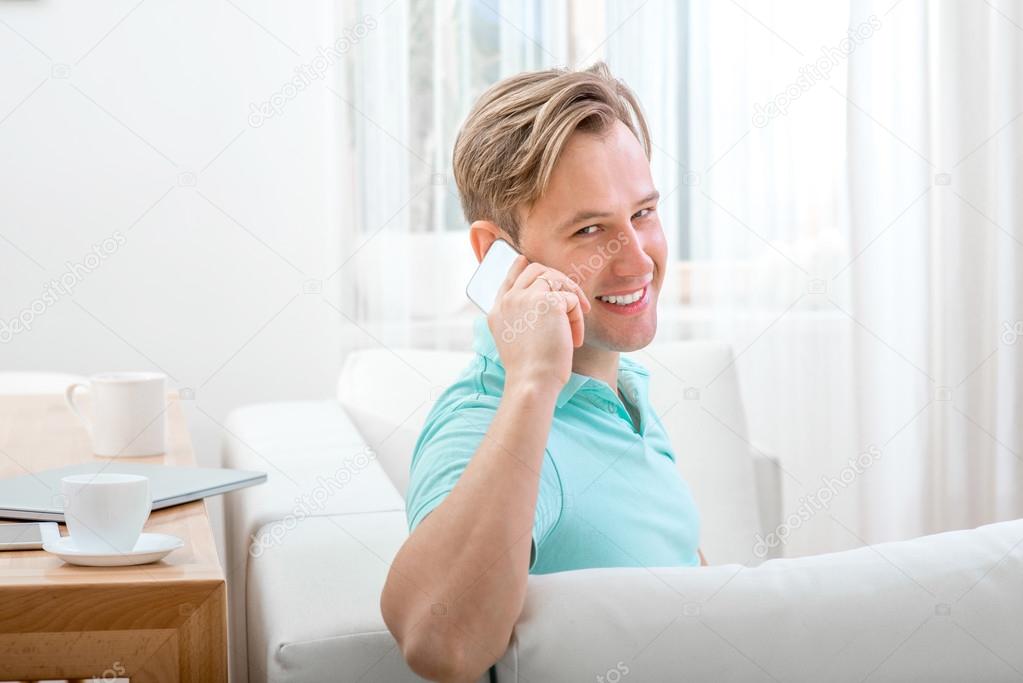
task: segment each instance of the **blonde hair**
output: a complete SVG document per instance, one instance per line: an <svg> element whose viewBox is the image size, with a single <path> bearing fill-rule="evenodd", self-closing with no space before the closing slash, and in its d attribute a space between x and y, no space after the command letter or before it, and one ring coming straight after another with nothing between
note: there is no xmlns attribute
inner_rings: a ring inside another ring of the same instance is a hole
<svg viewBox="0 0 1023 683"><path fill-rule="evenodd" d="M628 86L614 77L604 62L598 62L584 70L576 71L560 68L521 73L499 81L484 92L472 107L455 141L452 164L466 221L490 220L504 229L517 244L519 225L517 211L520 206L530 207L546 191L554 167L572 133L578 130L599 134L609 130L616 120L622 121L642 144L648 160L651 153L648 128L638 100Z"/></svg>

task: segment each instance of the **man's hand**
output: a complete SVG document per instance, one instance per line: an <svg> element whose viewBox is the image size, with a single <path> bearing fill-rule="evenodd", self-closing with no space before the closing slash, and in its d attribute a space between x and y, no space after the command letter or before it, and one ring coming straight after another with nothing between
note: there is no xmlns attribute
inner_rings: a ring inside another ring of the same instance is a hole
<svg viewBox="0 0 1023 683"><path fill-rule="evenodd" d="M536 383L544 385L554 382L559 390L570 378L574 348L582 345L584 337L583 315L590 310L591 305L582 289L562 272L538 263L528 263L524 256L519 256L514 262L499 290L487 321L510 383Z"/></svg>

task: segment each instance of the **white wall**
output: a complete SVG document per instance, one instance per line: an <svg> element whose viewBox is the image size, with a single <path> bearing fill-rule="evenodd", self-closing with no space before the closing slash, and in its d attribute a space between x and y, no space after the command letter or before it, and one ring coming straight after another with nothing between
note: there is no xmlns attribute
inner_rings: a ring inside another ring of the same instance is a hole
<svg viewBox="0 0 1023 683"><path fill-rule="evenodd" d="M340 264L338 124L347 113L323 83L338 78L337 65L285 103L281 113L253 127L249 103L266 101L338 33L329 4L293 5L258 0L233 2L108 0L81 3L37 1L0 3L0 340L0 370L53 370L86 374L109 369L161 369L171 377L171 387L193 387L196 400L184 403L200 465L218 463L222 420L232 408L248 402L332 396L341 357L342 316L317 293L302 293L307 280L326 281ZM68 262L96 268L78 270L71 292L43 298L47 283L66 274ZM94 245L113 237L103 258L89 257ZM337 301L337 277L325 283L325 297ZM31 318L29 330L14 330L11 319Z"/></svg>

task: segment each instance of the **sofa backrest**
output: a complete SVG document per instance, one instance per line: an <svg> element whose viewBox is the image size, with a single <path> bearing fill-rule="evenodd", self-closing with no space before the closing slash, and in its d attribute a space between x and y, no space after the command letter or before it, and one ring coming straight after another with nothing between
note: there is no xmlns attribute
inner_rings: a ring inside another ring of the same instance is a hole
<svg viewBox="0 0 1023 683"><path fill-rule="evenodd" d="M651 403L671 438L680 472L689 483L701 514L703 552L713 564L724 562L757 563L753 551L755 534L762 531L758 508L758 495L741 397L729 346L700 340L657 344L628 355L646 367L651 373ZM352 352L346 358L339 381L339 400L403 497L407 489L411 454L421 428L435 399L471 361L470 352L371 349Z"/></svg>

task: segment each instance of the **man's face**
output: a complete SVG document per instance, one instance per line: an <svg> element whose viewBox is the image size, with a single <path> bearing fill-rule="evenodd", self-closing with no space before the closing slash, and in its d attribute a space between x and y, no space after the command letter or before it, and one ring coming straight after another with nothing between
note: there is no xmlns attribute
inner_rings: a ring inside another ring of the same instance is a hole
<svg viewBox="0 0 1023 683"><path fill-rule="evenodd" d="M519 247L527 258L560 270L578 283L589 298L592 308L585 316L585 346L614 351L632 351L650 344L656 330L656 304L664 276L667 247L657 211L658 196L651 178L649 163L638 140L625 124L617 120L614 127L601 135L578 131L571 136L554 169L547 191L529 210L519 229ZM612 303L600 297L619 296L627 301L640 291L639 299L632 304Z"/></svg>

